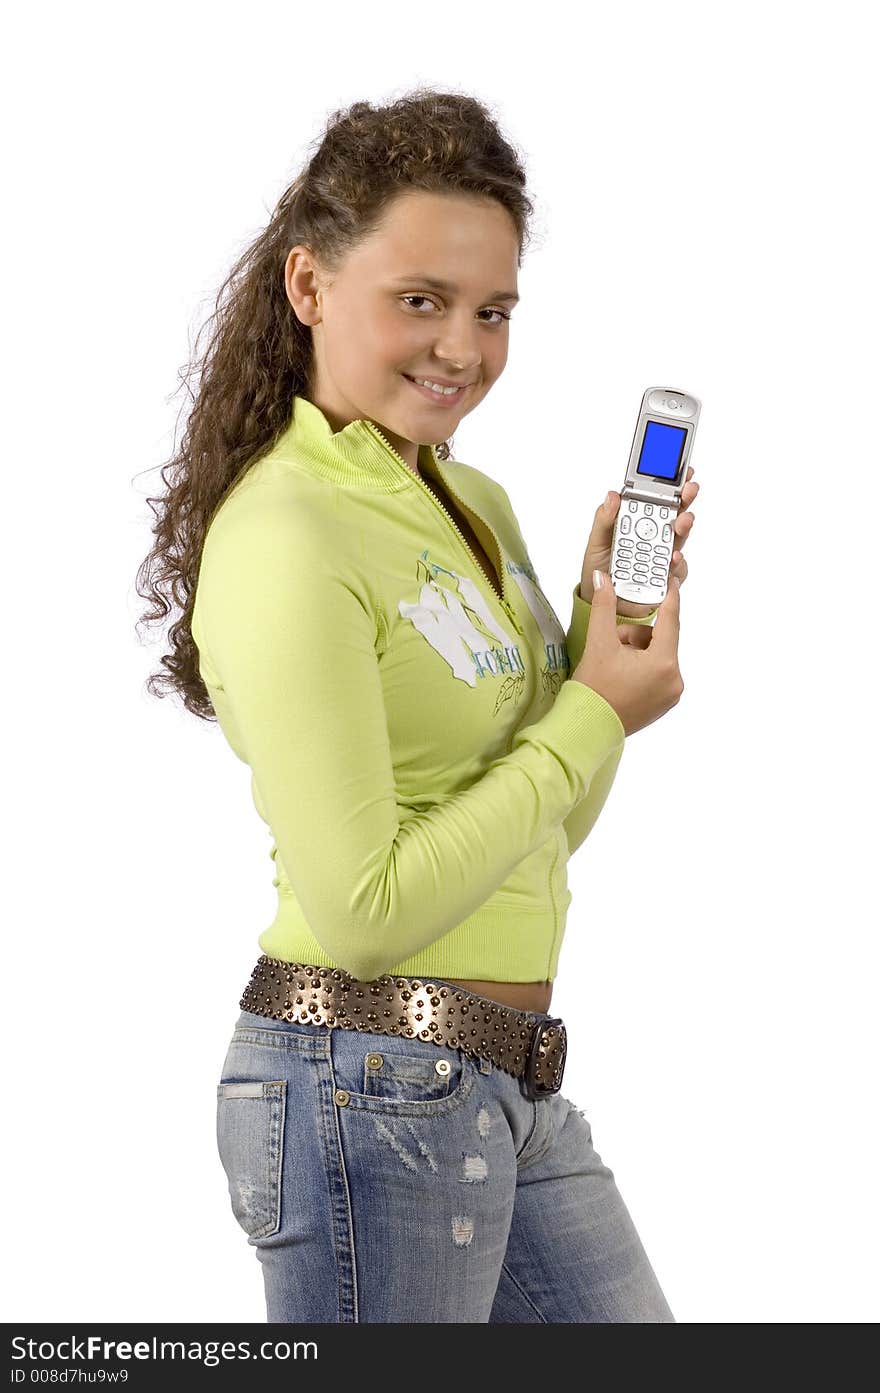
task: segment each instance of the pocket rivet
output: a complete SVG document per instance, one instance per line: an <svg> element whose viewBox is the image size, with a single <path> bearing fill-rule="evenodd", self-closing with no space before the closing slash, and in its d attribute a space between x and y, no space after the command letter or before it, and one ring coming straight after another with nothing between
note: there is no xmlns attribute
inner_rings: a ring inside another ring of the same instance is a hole
<svg viewBox="0 0 880 1393"><path fill-rule="evenodd" d="M343 1089L336 1089L334 1095L334 1100L338 1105L343 1106L348 1104L350 1097L349 1092Z"/></svg>
<svg viewBox="0 0 880 1393"><path fill-rule="evenodd" d="M377 1069L381 1067L383 1063L383 1055L376 1053L374 1053L367 1056L366 1062L368 1067L372 1069Z"/></svg>
<svg viewBox="0 0 880 1393"><path fill-rule="evenodd" d="M450 1073L451 1066L448 1060L444 1059L440 1059L435 1062L435 1071L440 1075L445 1076Z"/></svg>

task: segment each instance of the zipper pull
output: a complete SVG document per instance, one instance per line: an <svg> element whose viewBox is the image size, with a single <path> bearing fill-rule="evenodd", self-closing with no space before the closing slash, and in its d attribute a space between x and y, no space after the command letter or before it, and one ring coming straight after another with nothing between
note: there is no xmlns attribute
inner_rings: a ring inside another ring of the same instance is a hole
<svg viewBox="0 0 880 1393"><path fill-rule="evenodd" d="M513 625L517 632L522 635L524 631L510 603L507 601L502 600L502 607Z"/></svg>

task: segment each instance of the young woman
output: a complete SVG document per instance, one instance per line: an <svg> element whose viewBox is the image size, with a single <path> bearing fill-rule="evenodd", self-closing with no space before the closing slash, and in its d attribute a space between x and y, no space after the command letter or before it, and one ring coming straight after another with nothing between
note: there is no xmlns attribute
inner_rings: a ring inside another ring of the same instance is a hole
<svg viewBox="0 0 880 1393"><path fill-rule="evenodd" d="M566 632L545 598L505 488L487 473L453 458L448 441L459 421L481 403L504 370L530 205L518 156L476 99L421 89L385 107L359 102L330 120L319 147L231 278L152 555L188 598L166 665L189 710L218 721L233 751L251 767L254 804L271 829L278 908L243 996L217 1089L217 1139L235 1216L261 1261L270 1322L672 1322L672 1314L609 1169L592 1146L590 1123L561 1092L566 1027L548 1012L569 902L565 863L588 835L609 793L627 736L665 714L682 693L677 654L682 548L694 515L679 510L668 595L657 611L616 602L607 573L617 494L597 508ZM531 412L536 466L541 467L540 406ZM698 491L689 480L682 510Z"/></svg>

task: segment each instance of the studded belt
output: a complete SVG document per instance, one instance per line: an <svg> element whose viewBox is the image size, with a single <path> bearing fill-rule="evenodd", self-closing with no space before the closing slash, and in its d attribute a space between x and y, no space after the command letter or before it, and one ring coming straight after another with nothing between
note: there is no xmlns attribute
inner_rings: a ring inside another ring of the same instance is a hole
<svg viewBox="0 0 880 1393"><path fill-rule="evenodd" d="M254 968L239 1004L243 1010L280 1020L418 1038L463 1051L467 1056L487 1059L520 1081L526 1098L537 1099L556 1093L561 1087L567 1047L566 1029L562 1019L509 1007L448 983L386 974L369 981L358 980L342 969L299 964L262 955Z"/></svg>

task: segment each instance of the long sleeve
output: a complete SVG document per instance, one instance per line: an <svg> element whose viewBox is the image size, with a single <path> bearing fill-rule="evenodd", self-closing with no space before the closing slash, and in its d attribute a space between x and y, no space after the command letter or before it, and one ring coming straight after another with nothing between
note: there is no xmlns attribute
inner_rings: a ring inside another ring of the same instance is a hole
<svg viewBox="0 0 880 1393"><path fill-rule="evenodd" d="M586 794L563 820L570 856L583 844L598 819L614 781L622 753L622 748L610 755L594 775ZM575 583L572 595L572 617L565 640L572 672L583 657L592 606L581 598L579 583ZM642 618L616 615L616 623L650 624L657 610Z"/></svg>
<svg viewBox="0 0 880 1393"><path fill-rule="evenodd" d="M256 501L217 521L205 542L198 586L200 653L231 711L242 756L249 765L293 890L316 939L337 964L361 978L374 978L434 941L472 914L586 797L624 746L624 731L616 712L598 693L572 678L563 682L548 713L513 735L510 752L493 760L472 785L400 820L377 651L383 615L365 568L350 563L329 531L330 523L306 508L270 508Z"/></svg>

